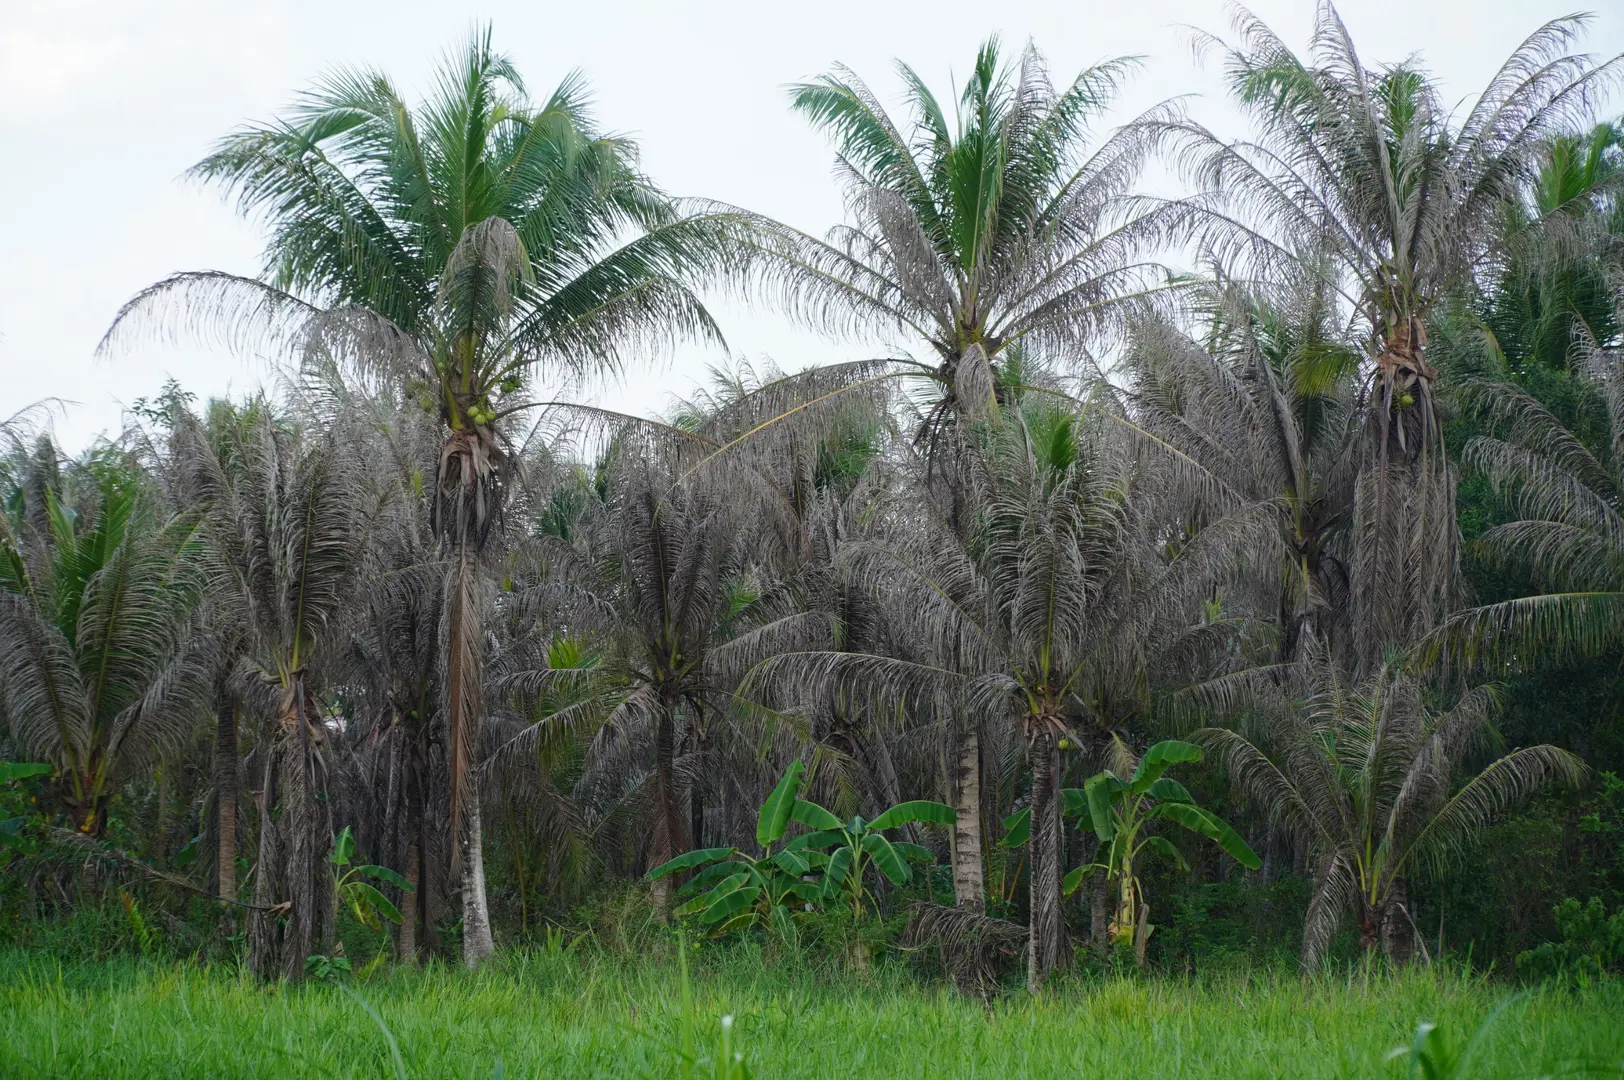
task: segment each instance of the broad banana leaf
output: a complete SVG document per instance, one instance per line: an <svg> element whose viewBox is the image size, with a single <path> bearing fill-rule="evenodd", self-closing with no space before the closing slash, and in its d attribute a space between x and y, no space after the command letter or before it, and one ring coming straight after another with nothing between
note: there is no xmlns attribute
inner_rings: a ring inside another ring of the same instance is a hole
<svg viewBox="0 0 1624 1080"><path fill-rule="evenodd" d="M911 870L902 856L882 834L871 832L863 837L862 848L869 853L876 866L895 884L903 884L911 879Z"/></svg>
<svg viewBox="0 0 1624 1080"><path fill-rule="evenodd" d="M760 895L762 888L758 885L746 885L725 894L701 913L700 918L701 923L710 924L718 923L754 906Z"/></svg>
<svg viewBox="0 0 1624 1080"><path fill-rule="evenodd" d="M808 872L810 868L808 861L799 853L789 850L782 850L771 861L780 869L793 877L798 877Z"/></svg>
<svg viewBox="0 0 1624 1080"><path fill-rule="evenodd" d="M675 910L674 915L680 917L695 914L704 911L726 896L742 888L750 879L749 871L738 871L730 875L706 892L683 904Z"/></svg>
<svg viewBox="0 0 1624 1080"><path fill-rule="evenodd" d="M1212 813L1194 805L1182 803L1160 803L1145 814L1146 820L1159 819L1171 820L1194 832L1213 840L1229 854L1249 869L1258 869L1261 865L1261 859L1232 828Z"/></svg>
<svg viewBox="0 0 1624 1080"><path fill-rule="evenodd" d="M1030 807L1020 810L1004 819L1003 824L1005 835L1000 843L1005 846L1016 847L1024 845L1029 841L1030 829Z"/></svg>
<svg viewBox="0 0 1624 1080"><path fill-rule="evenodd" d="M1130 783L1135 794L1143 794L1172 764L1201 761L1204 754L1202 748L1194 744L1177 740L1164 740L1153 745L1147 749L1132 777Z"/></svg>
<svg viewBox="0 0 1624 1080"><path fill-rule="evenodd" d="M844 886L845 879L850 869L852 860L852 850L843 846L831 855L828 867L824 874L823 891L825 896L833 896Z"/></svg>
<svg viewBox="0 0 1624 1080"><path fill-rule="evenodd" d="M791 839L786 845L786 850L805 852L819 851L838 844L846 844L847 838L843 831L824 830L816 832L802 834Z"/></svg>
<svg viewBox="0 0 1624 1080"><path fill-rule="evenodd" d="M376 915L380 915L392 922L398 924L402 922L402 915L396 906L374 887L363 882L356 881L348 884L345 889L350 895L351 906L362 920L377 929ZM370 920L363 914L363 909L369 909L376 914Z"/></svg>
<svg viewBox="0 0 1624 1080"><path fill-rule="evenodd" d="M1109 869L1102 864L1092 863L1076 868L1065 876L1062 881L1063 895L1070 896L1096 870L1104 870Z"/></svg>
<svg viewBox="0 0 1624 1080"><path fill-rule="evenodd" d="M409 893L416 892L415 888L403 877L395 871L381 865L368 864L355 867L356 871L366 876L388 883Z"/></svg>
<svg viewBox="0 0 1624 1080"><path fill-rule="evenodd" d="M909 823L952 824L955 820L955 812L952 807L942 803L926 800L919 800L900 803L887 810L868 824L870 830L887 830Z"/></svg>
<svg viewBox="0 0 1624 1080"><path fill-rule="evenodd" d="M816 830L840 830L844 827L842 821L828 810L814 803L796 798L793 807L791 818Z"/></svg>
<svg viewBox="0 0 1624 1080"><path fill-rule="evenodd" d="M1101 843L1109 843L1115 838L1115 827L1111 813L1114 797L1120 789L1120 781L1108 772L1103 772L1090 778L1085 784L1085 797L1092 826Z"/></svg>
<svg viewBox="0 0 1624 1080"><path fill-rule="evenodd" d="M786 831L804 774L804 765L798 760L791 764L778 784L761 807L758 819L757 836L758 844L764 849L782 839Z"/></svg>
<svg viewBox="0 0 1624 1080"><path fill-rule="evenodd" d="M1150 785L1146 792L1151 797L1160 801L1171 802L1194 803L1194 799L1186 788L1179 782L1169 777L1162 777Z"/></svg>
<svg viewBox="0 0 1624 1080"><path fill-rule="evenodd" d="M1179 869L1187 871L1189 867L1181 852L1167 838L1160 836L1150 836L1144 842L1144 848L1171 860Z"/></svg>
<svg viewBox="0 0 1624 1080"><path fill-rule="evenodd" d="M652 881L671 873L727 858L735 853L737 848L721 848L697 849L678 856L659 866L652 869L645 875L646 879Z"/></svg>
<svg viewBox="0 0 1624 1080"><path fill-rule="evenodd" d="M696 895L711 888L719 881L740 871L741 867L739 863L729 858L712 864L699 872L678 890L677 896Z"/></svg>
<svg viewBox="0 0 1624 1080"><path fill-rule="evenodd" d="M892 847L900 853L906 859L913 862L934 862L935 855L924 846L901 841L892 841Z"/></svg>

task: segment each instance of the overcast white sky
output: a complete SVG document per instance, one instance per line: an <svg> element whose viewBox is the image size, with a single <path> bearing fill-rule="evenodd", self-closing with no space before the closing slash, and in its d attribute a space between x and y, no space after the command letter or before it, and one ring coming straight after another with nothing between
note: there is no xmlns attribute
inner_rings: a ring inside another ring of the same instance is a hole
<svg viewBox="0 0 1624 1080"><path fill-rule="evenodd" d="M268 377L263 366L230 356L156 347L112 361L93 358L93 348L121 303L140 288L176 270L211 268L254 274L260 266L261 238L212 192L179 179L216 138L244 120L269 118L322 71L345 65L381 67L415 95L437 60L479 20L494 23L496 45L515 59L534 96L542 96L571 68L587 73L602 126L640 139L646 170L673 193L725 199L821 233L841 212L827 144L786 110L784 86L845 62L886 95L895 90L890 63L905 58L939 88L968 69L979 41L995 30L1013 47L1031 37L1047 55L1057 81L1104 57L1144 53L1149 64L1123 101L1123 118L1163 97L1194 92L1197 116L1230 127L1214 74L1193 64L1183 27L1228 28L1221 0L1008 0L996 5L950 0L824 0L816 4L594 0L575 2L421 0L0 0L0 401L0 418L47 396L72 400L56 430L72 449L119 425L122 409L172 376L201 396L242 393ZM1573 9L1573 0L1344 0L1341 9L1367 62L1398 59L1418 50L1454 98L1480 88L1500 61L1535 25ZM732 354L795 368L864 351L811 338L769 315L717 303ZM619 385L592 391L604 404L643 413L662 409L726 356L690 347ZM1598 11L1584 48L1600 56L1624 52L1624 2L1591 0ZM1313 6L1306 0L1259 0L1251 7L1295 44L1305 44Z"/></svg>

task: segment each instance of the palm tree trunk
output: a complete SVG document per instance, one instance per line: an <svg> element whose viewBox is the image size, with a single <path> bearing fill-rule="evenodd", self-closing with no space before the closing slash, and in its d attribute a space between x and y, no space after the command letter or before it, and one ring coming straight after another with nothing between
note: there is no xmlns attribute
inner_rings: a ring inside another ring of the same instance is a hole
<svg viewBox="0 0 1624 1080"><path fill-rule="evenodd" d="M952 839L952 865L956 904L959 908L980 913L985 911L985 884L981 819L981 757L977 724L972 720L965 724L959 734L951 794L955 817Z"/></svg>
<svg viewBox="0 0 1624 1080"><path fill-rule="evenodd" d="M1089 880L1090 912L1090 945L1102 957L1109 957L1111 949L1110 927L1112 919L1113 891L1113 880L1101 871L1092 875Z"/></svg>
<svg viewBox="0 0 1624 1080"><path fill-rule="evenodd" d="M655 750L655 819L650 854L650 866L656 866L680 854L683 843L681 819L677 808L674 778L675 732L675 702L662 693L656 725ZM663 918L668 908L672 875L666 875L653 883L652 896L657 913Z"/></svg>
<svg viewBox="0 0 1624 1080"><path fill-rule="evenodd" d="M421 861L419 845L414 838L408 842L404 876L413 889L404 896L400 905L401 919L396 938L396 962L404 964L415 964L417 959L416 933L418 908L418 894L422 889Z"/></svg>
<svg viewBox="0 0 1624 1080"><path fill-rule="evenodd" d="M463 915L463 953L465 966L476 969L494 950L488 911L482 855L481 815L477 785L470 776L464 816L466 823L462 893Z"/></svg>
<svg viewBox="0 0 1624 1080"><path fill-rule="evenodd" d="M234 703L223 700L217 705L217 724L214 769L217 825L217 894L225 900L235 901L237 897L236 872L236 829L238 777L237 717Z"/></svg>
<svg viewBox="0 0 1624 1080"><path fill-rule="evenodd" d="M1396 966L1405 966L1413 961L1416 947L1415 930L1407 907L1407 890L1403 882L1395 882L1381 912L1380 927L1381 945L1386 958Z"/></svg>
<svg viewBox="0 0 1624 1080"><path fill-rule="evenodd" d="M277 955L281 934L280 920L277 914L267 910L278 903L280 873L277 864L278 843L277 839L278 823L270 813L278 799L277 784L279 775L276 766L280 751L279 740L274 740L270 746L261 748L264 758L261 784L257 799L257 814L259 830L257 857L255 861L253 901L257 909L250 920L249 937L250 966L262 978L272 978L277 968Z"/></svg>
<svg viewBox="0 0 1624 1080"><path fill-rule="evenodd" d="M331 869L332 830L331 801L326 790L326 772L320 749L321 729L308 721L309 700L304 687L297 682L286 693L283 718L267 757L265 780L261 797L261 836L254 902L266 910L256 911L251 930L251 964L264 977L302 978L307 957L329 951L335 927L335 899Z"/></svg>
<svg viewBox="0 0 1624 1080"><path fill-rule="evenodd" d="M463 954L465 965L475 967L492 952L482 854L482 832L479 821L478 788L474 770L481 720L482 690L482 640L478 566L466 540L458 545L448 608L446 686L452 836L459 849L453 861L460 872L464 919Z"/></svg>
<svg viewBox="0 0 1624 1080"><path fill-rule="evenodd" d="M1031 744L1032 789L1029 845L1030 895L1028 989L1034 993L1040 990L1048 975L1059 966L1064 945L1064 929L1061 904L1060 829L1055 780L1056 735L1045 729L1034 737Z"/></svg>

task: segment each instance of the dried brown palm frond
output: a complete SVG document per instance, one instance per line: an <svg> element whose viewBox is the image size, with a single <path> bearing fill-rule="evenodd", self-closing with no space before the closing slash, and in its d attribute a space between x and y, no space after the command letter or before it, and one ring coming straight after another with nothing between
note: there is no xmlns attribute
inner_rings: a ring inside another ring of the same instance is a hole
<svg viewBox="0 0 1624 1080"><path fill-rule="evenodd" d="M327 714L320 700L325 675L336 671L353 615L354 591L375 518L360 469L333 428L323 431L279 417L262 398L238 409L219 404L206 423L188 414L178 417L172 446L189 489L199 500L216 591L236 610L245 656L275 702L259 717L267 732L262 754L260 833L254 892L256 905L286 911L286 917L257 914L250 931L252 965L263 974L302 978L305 957L324 951L333 929L333 893L327 857L333 836L328 786L334 781Z"/></svg>
<svg viewBox="0 0 1624 1080"><path fill-rule="evenodd" d="M1484 828L1520 800L1545 787L1578 782L1586 768L1574 755L1550 745L1515 749L1471 775L1470 768L1498 739L1492 727L1496 696L1486 687L1470 691L1444 713L1427 708L1420 680L1393 663L1361 682L1349 684L1322 648L1305 665L1304 698L1274 714L1265 734L1257 740L1226 729L1206 728L1193 735L1226 768L1232 781L1289 837L1308 851L1315 868L1316 888L1305 927L1302 961L1305 972L1317 970L1333 933L1349 915L1356 920L1365 949L1381 946L1393 961L1405 962L1413 950L1414 934L1405 900L1409 880L1437 876L1461 857Z"/></svg>
<svg viewBox="0 0 1624 1080"><path fill-rule="evenodd" d="M961 991L990 996L999 988L1005 975L1016 966L1027 944L1028 930L1018 924L959 907L945 907L925 901L910 905L911 918L898 942L901 948L913 950L935 947L942 967L952 978Z"/></svg>

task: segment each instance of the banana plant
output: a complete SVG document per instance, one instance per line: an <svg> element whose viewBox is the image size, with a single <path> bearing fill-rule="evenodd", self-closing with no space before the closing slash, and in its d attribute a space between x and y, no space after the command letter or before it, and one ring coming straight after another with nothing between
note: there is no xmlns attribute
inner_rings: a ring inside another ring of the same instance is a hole
<svg viewBox="0 0 1624 1080"><path fill-rule="evenodd" d="M758 812L757 840L762 849L761 857L752 857L730 846L692 850L650 870L645 877L652 882L677 871L699 870L677 895L691 897L673 913L679 917L693 916L716 937L746 926L764 924L787 939L794 937L793 912L796 904L816 904L822 899L821 884L803 879L830 861L822 852L785 847L772 851L785 836L804 776L804 764L794 761Z"/></svg>
<svg viewBox="0 0 1624 1080"><path fill-rule="evenodd" d="M1196 805L1189 791L1180 782L1164 775L1172 765L1202 761L1203 749L1191 743L1166 739L1148 748L1128 780L1107 769L1090 778L1081 789L1066 789L1062 793L1064 812L1071 815L1086 813L1101 844L1101 859L1073 870L1062 881L1064 893L1069 896L1095 871L1103 871L1119 891L1110 933L1116 943L1134 946L1137 963L1144 964L1146 942L1150 933L1149 912L1138 870L1142 858L1153 854L1169 859L1182 869L1189 869L1181 853L1166 837L1147 831L1155 823L1167 821L1207 838L1249 869L1257 869L1262 861L1233 828L1211 812ZM1025 844L1029 826L1029 810L1023 810L1007 819L1005 845Z"/></svg>
<svg viewBox="0 0 1624 1080"><path fill-rule="evenodd" d="M381 918L400 924L403 916L396 906L375 887L362 879L371 878L394 886L406 893L415 892L415 888L403 877L387 867L371 864L349 865L355 860L357 845L351 828L347 825L335 839L331 857L336 893L362 923L374 930L381 929Z"/></svg>
<svg viewBox="0 0 1624 1080"><path fill-rule="evenodd" d="M934 862L932 852L917 844L890 840L882 833L909 823L951 825L955 819L954 807L924 799L897 804L869 822L856 815L845 823L826 808L797 798L790 814L793 819L817 831L792 838L786 849L816 854L828 853L822 883L822 898L826 904L841 896L851 904L854 916L862 920L873 897L866 884L870 864L895 885L905 884L913 877L909 861Z"/></svg>

